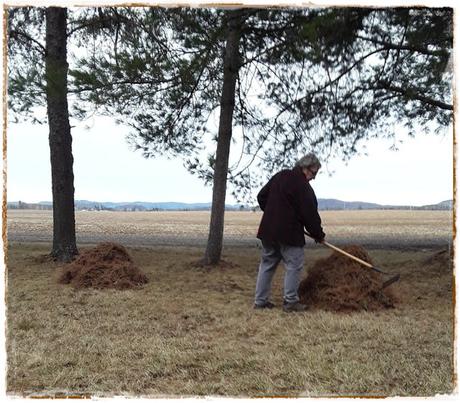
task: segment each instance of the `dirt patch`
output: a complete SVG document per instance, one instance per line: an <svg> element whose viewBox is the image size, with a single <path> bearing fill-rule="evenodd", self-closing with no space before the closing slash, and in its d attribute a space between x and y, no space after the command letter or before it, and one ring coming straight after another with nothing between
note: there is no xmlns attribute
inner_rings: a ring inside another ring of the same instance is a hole
<svg viewBox="0 0 460 403"><path fill-rule="evenodd" d="M76 288L86 288L90 287L100 289L110 288L119 289L128 289L137 288L148 282L147 277L134 264L131 257L128 253L124 246L115 243L105 242L99 244L95 247L87 250L82 253L72 262L64 266L57 282L63 284L71 284Z"/></svg>
<svg viewBox="0 0 460 403"><path fill-rule="evenodd" d="M393 308L398 300L396 293L391 286L381 290L385 278L381 274L369 269L345 256L337 252L333 252L329 257L317 261L308 271L307 277L300 283L299 294L302 303L306 304L310 308L317 308L332 311L346 312L364 310L373 311L388 308ZM364 248L354 245L350 245L343 248L347 252L373 265L372 260Z"/></svg>

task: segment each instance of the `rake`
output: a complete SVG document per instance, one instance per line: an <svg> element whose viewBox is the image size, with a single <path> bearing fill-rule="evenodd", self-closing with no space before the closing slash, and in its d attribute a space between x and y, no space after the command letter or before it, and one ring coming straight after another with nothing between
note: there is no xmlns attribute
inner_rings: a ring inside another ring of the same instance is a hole
<svg viewBox="0 0 460 403"><path fill-rule="evenodd" d="M324 240L323 239L320 243L326 246L335 251L344 255L368 268L377 272L385 276L391 276L383 282L381 289L383 289L398 281L400 278L400 273L391 273L384 271L357 257L335 246ZM305 233L306 235L313 239L315 238L306 232Z"/></svg>

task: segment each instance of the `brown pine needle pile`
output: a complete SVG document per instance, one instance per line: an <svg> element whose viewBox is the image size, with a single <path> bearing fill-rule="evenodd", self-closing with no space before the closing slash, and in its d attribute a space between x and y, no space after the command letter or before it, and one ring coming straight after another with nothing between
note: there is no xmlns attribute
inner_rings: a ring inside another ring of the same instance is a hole
<svg viewBox="0 0 460 403"><path fill-rule="evenodd" d="M308 275L301 283L299 289L300 300L310 308L318 308L331 311L341 311L376 310L386 308L392 308L397 300L396 295L390 286L382 290L383 280L382 275L337 252L333 252L329 257L318 260L308 271ZM372 261L366 250L359 246L351 245L342 248L347 252L373 265Z"/></svg>
<svg viewBox="0 0 460 403"><path fill-rule="evenodd" d="M76 288L85 288L90 287L100 289L108 288L121 289L127 289L136 288L148 282L147 277L135 266L131 257L123 246L115 243L106 242L100 244L93 248L87 250L81 254L71 263L64 266L58 280L62 284L71 284Z"/></svg>

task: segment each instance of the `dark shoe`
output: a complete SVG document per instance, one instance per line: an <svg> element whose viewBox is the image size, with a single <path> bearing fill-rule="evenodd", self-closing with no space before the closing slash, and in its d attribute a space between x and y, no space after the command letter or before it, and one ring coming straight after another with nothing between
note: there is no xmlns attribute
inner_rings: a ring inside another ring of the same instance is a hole
<svg viewBox="0 0 460 403"><path fill-rule="evenodd" d="M306 311L306 305L302 304L298 302L293 302L295 303L284 303L283 306L283 311L286 312L302 312Z"/></svg>
<svg viewBox="0 0 460 403"><path fill-rule="evenodd" d="M254 304L254 309L271 309L275 307L275 306L276 305L271 302L268 301L263 304L259 305L258 304Z"/></svg>

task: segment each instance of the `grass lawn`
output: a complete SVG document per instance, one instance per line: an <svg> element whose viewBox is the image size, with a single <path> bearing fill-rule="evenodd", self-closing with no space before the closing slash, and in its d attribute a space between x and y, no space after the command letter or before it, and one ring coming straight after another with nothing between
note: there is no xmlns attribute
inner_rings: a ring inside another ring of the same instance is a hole
<svg viewBox="0 0 460 403"><path fill-rule="evenodd" d="M11 243L7 252L7 393L16 396L53 396L76 395L107 396L119 395L156 397L201 396L257 397L270 396L294 397L303 396L429 396L452 393L455 386L453 363L454 312L452 293L453 282L452 269L449 265L425 262L435 251L407 251L373 250L369 252L377 266L401 273L401 281L394 286L401 299L395 309L347 314L316 310L293 314L283 313L281 309L283 267L279 268L274 281L274 301L279 307L268 312L251 309L260 250L255 247L226 249L223 258L236 265L212 270L194 268L190 263L201 257L203 249L189 247L127 248L135 263L149 277L149 283L140 289L123 291L86 289L80 290L56 282L59 265L42 258L50 249L50 245ZM306 269L318 258L330 254L326 249L306 250Z"/></svg>

